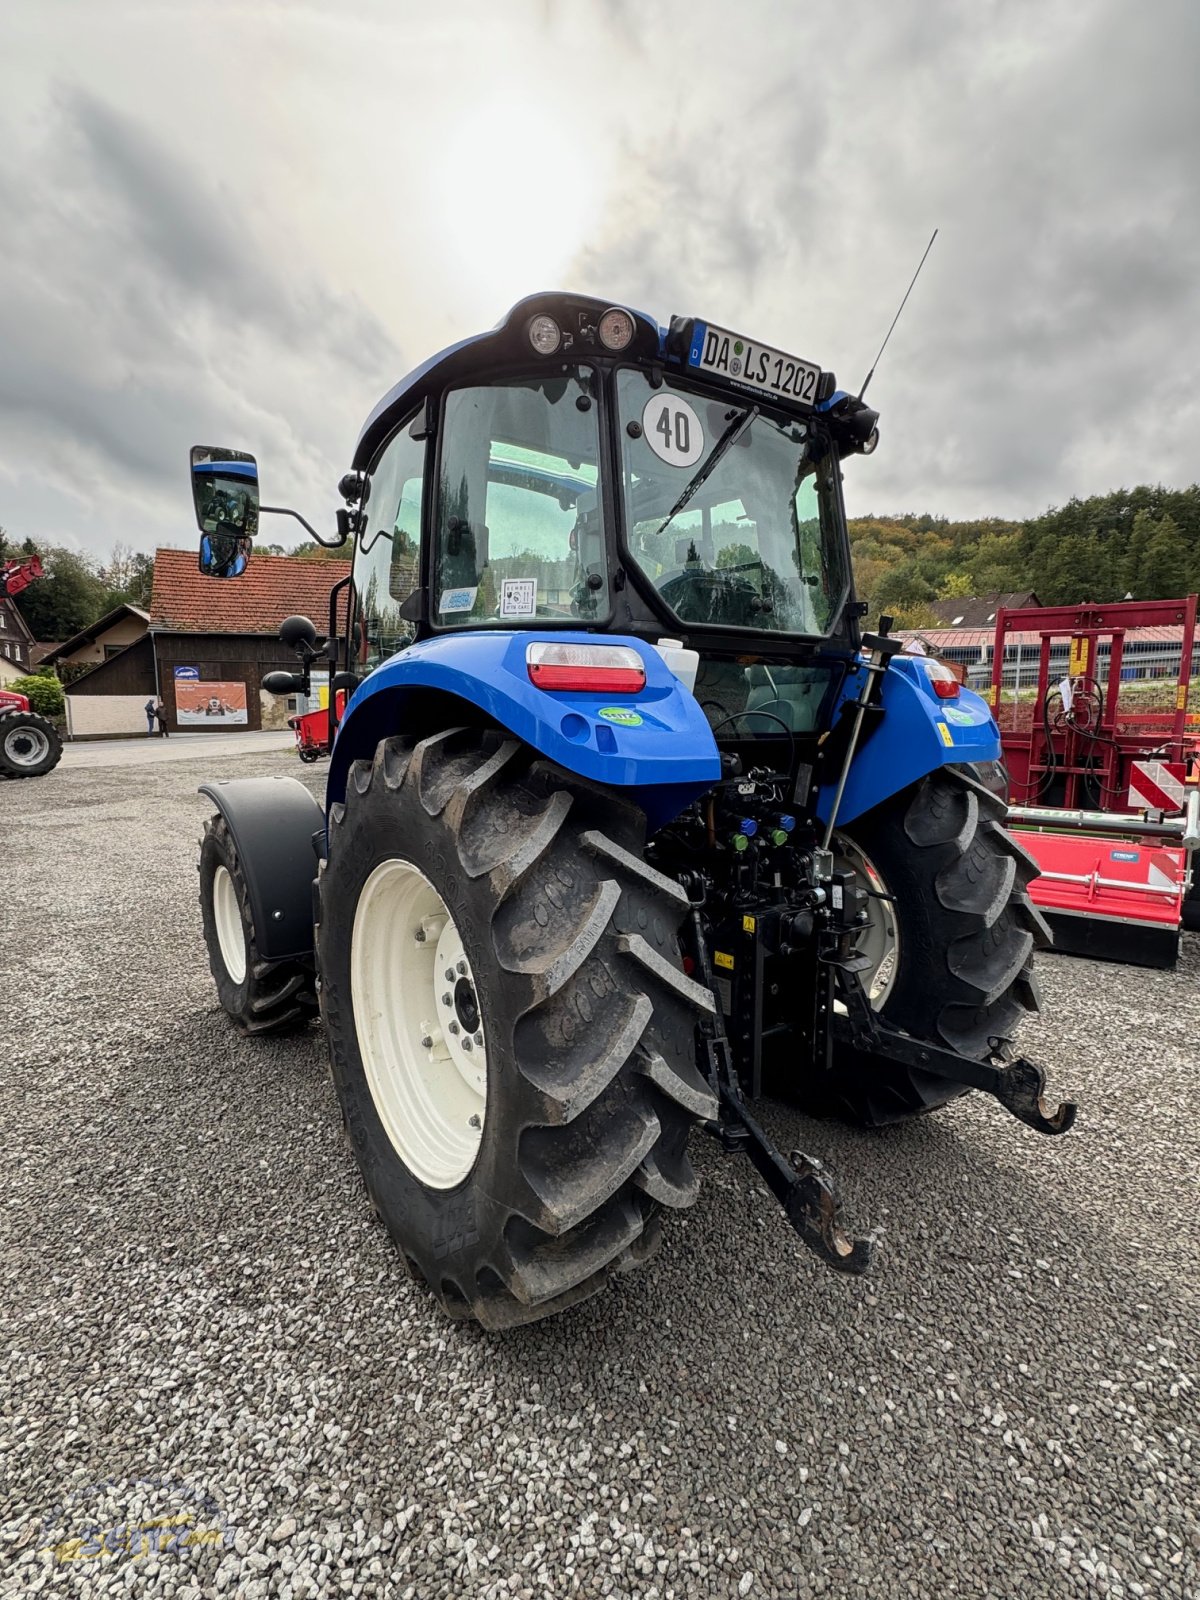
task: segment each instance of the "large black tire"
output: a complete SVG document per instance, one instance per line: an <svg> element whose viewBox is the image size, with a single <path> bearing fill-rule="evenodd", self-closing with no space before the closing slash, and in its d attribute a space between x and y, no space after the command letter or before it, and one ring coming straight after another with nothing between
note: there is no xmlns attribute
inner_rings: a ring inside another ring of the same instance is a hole
<svg viewBox="0 0 1200 1600"><path fill-rule="evenodd" d="M54 724L35 712L16 709L0 711L0 777L13 780L43 776L57 766L63 753L63 740Z"/></svg>
<svg viewBox="0 0 1200 1600"><path fill-rule="evenodd" d="M1051 943L1050 931L1026 892L1037 866L1003 826L1005 802L967 769L941 769L845 828L844 832L877 868L893 900L901 950L895 980L879 1010L886 1019L916 1037L944 1045L977 1059L1010 1045L1023 1018L1038 1011L1040 998L1032 967L1034 948ZM897 1064L884 1065L849 1048L839 1048L831 1074L806 1100L813 1110L864 1126L881 1126L930 1111L967 1092L964 1086Z"/></svg>
<svg viewBox="0 0 1200 1600"><path fill-rule="evenodd" d="M304 1027L317 1018L318 1007L312 963L297 961L266 963L259 955L247 883L225 818L218 814L206 823L199 858L200 899L204 936L211 969L221 1005L245 1035L259 1035L285 1032ZM228 873L236 900L245 943L245 971L239 975L231 973L222 952L214 904L214 883L221 868Z"/></svg>
<svg viewBox="0 0 1200 1600"><path fill-rule="evenodd" d="M320 875L317 941L323 1011L338 1094L349 1138L375 1209L413 1273L454 1317L473 1317L489 1329L507 1328L551 1315L601 1290L612 1273L645 1261L659 1245L658 1206L687 1207L698 1190L685 1147L692 1124L717 1114L716 1101L695 1063L695 1023L712 997L683 973L677 932L688 908L682 890L643 861L644 816L609 792L588 787L501 734L457 729L421 741L392 738L350 769L345 804L330 811L329 857ZM453 917L473 978L487 1053L486 1107L475 1163L454 1188L432 1188L414 1175L387 1134L369 1087L355 1024L350 958L356 908L365 883L379 863L396 859L417 865Z"/></svg>

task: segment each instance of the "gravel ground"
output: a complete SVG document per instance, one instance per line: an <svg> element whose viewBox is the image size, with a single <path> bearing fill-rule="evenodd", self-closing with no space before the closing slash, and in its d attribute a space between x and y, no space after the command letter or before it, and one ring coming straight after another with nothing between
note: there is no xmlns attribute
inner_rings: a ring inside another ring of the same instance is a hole
<svg viewBox="0 0 1200 1600"><path fill-rule="evenodd" d="M1191 1600L1200 1594L1200 1468L1197 1419L1200 944L1193 938L1173 975L1046 959L1046 1017L1026 1039L1082 1107L1076 1131L1057 1142L1035 1136L978 1096L923 1122L869 1137L766 1108L775 1135L829 1159L841 1177L853 1219L880 1232L877 1270L867 1280L838 1280L803 1251L748 1165L697 1139L702 1202L669 1225L658 1261L562 1318L500 1338L449 1323L402 1273L368 1207L344 1144L319 1032L285 1044L240 1041L217 1009L200 942L194 861L206 803L193 792L209 760L60 770L44 782L0 785L6 1005L0 1283L0 1592L275 1595L764 1597L1139 1596ZM148 1519L174 1512L194 1542L131 1560ZM287 752L232 755L216 776L301 771ZM92 1558L67 1542L95 1523L116 1550Z"/></svg>

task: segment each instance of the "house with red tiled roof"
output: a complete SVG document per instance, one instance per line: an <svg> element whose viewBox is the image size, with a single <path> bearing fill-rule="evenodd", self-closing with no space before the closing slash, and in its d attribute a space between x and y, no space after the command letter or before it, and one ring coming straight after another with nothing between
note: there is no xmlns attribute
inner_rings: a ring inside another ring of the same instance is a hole
<svg viewBox="0 0 1200 1600"><path fill-rule="evenodd" d="M96 737L145 730L143 707L148 698L160 697L166 707L169 731L213 731L283 726L290 706L261 689L262 677L271 670L296 670L295 656L278 640L279 624L295 613L310 616L321 635L329 628L330 591L351 572L348 561L253 554L243 575L222 581L201 575L195 550L163 549L156 552L148 628L145 635L70 684L68 714L75 737Z"/></svg>

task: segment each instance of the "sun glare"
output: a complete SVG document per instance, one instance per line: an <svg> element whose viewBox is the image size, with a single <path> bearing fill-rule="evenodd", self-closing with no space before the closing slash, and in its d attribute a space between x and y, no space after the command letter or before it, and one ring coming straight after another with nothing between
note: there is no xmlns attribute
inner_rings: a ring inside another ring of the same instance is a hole
<svg viewBox="0 0 1200 1600"><path fill-rule="evenodd" d="M446 136L437 166L435 208L447 226L446 275L453 287L478 299L495 314L523 295L543 288L566 287L562 275L587 237L588 225L599 214L602 185L598 162L581 137L578 121L565 105L559 111L494 102L469 110Z"/></svg>

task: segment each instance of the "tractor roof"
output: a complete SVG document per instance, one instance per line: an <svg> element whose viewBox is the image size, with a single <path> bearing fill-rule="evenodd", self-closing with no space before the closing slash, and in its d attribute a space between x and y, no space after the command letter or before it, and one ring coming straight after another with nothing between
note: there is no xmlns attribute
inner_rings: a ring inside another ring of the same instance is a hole
<svg viewBox="0 0 1200 1600"><path fill-rule="evenodd" d="M660 361L681 368L692 367L694 376L723 383L746 394L757 392L735 361L728 376L695 371L693 340L701 339L709 325L692 318L673 316L667 329L647 314L614 302L565 292L543 291L519 301L492 331L468 337L438 352L410 372L377 403L363 426L354 451L353 468L365 471L382 442L425 399L461 377L486 377L488 370L527 362L531 352L529 336L531 324L541 315L551 317L562 334L553 356L581 359L618 355L633 360ZM828 414L836 432L843 413L867 412L867 408L835 388L834 375L803 362L818 380L812 390L813 399L800 409ZM634 323L633 337L619 351L604 345L598 331L601 320L609 310L625 311ZM854 432L867 435L877 414L869 412L870 422L856 423ZM771 403L788 405L776 394L767 396Z"/></svg>

